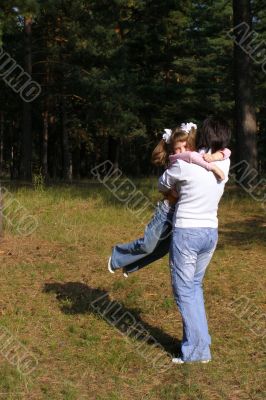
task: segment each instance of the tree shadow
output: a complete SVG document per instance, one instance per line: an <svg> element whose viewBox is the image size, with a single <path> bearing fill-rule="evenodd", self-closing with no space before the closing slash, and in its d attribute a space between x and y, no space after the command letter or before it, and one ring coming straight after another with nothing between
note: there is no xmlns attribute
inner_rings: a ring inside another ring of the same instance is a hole
<svg viewBox="0 0 266 400"><path fill-rule="evenodd" d="M169 335L157 327L151 325L143 320L140 315L142 310L135 308L128 308L121 303L111 299L107 291L97 288L92 288L85 284L78 282L72 282L62 283L57 282L53 283L45 283L43 290L46 293L55 293L56 297L60 304L61 311L66 314L83 314L88 313L100 316L108 323L112 325L129 338L133 338L151 345L153 345L157 342L161 345L166 352L174 356L180 356L180 341L176 338Z"/></svg>
<svg viewBox="0 0 266 400"><path fill-rule="evenodd" d="M223 224L219 230L223 245L229 244L234 246L238 246L245 247L255 243L255 242L265 244L266 240L266 219L259 215L250 217L243 221L239 221Z"/></svg>

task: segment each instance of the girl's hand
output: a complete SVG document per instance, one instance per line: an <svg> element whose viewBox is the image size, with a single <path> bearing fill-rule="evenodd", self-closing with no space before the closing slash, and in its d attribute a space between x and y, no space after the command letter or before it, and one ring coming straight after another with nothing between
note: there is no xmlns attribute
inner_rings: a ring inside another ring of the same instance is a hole
<svg viewBox="0 0 266 400"><path fill-rule="evenodd" d="M203 156L204 160L208 162L221 161L224 159L224 156L222 152L220 151L217 152L212 154L207 153L203 154Z"/></svg>
<svg viewBox="0 0 266 400"><path fill-rule="evenodd" d="M225 179L225 175L224 173L218 166L214 165L212 169L212 171L216 176L218 179L219 180L223 180Z"/></svg>
<svg viewBox="0 0 266 400"><path fill-rule="evenodd" d="M215 161L212 154L206 153L202 155L204 156L203 157L205 161L210 163L211 162Z"/></svg>
<svg viewBox="0 0 266 400"><path fill-rule="evenodd" d="M175 190L171 190L165 193L164 194L165 199L167 199L171 205L175 205L177 203L178 197L179 197L177 192Z"/></svg>
<svg viewBox="0 0 266 400"><path fill-rule="evenodd" d="M178 199L179 198L179 194L173 189L172 190L171 189L169 193L173 198Z"/></svg>

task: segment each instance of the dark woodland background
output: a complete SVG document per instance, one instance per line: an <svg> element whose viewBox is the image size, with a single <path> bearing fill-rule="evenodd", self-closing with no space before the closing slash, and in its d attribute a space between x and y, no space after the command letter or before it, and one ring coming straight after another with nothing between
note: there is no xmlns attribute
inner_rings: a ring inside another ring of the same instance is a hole
<svg viewBox="0 0 266 400"><path fill-rule="evenodd" d="M186 0L90 0L28 0L6 1L0 0L0 31L1 45L42 87L41 95L34 102L26 103L0 78L0 176L31 181L33 174L41 174L45 180L91 178L91 168L108 158L125 173L137 176L148 175L156 172L150 163L150 154L164 128L170 128L181 122L193 121L200 124L206 116L217 115L228 119L233 130L232 146L234 162L245 160L262 175L266 160L266 76L260 64L256 64L228 35L229 30L243 21L259 34L253 44L253 49L266 38L266 1L245 1L208 0L203 2ZM247 128L246 119L252 122Z"/></svg>

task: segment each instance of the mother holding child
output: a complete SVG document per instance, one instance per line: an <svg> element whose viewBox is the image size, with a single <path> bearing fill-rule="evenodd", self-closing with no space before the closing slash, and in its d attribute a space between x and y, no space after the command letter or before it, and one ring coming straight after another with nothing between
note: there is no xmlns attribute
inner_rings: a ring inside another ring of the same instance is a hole
<svg viewBox="0 0 266 400"><path fill-rule="evenodd" d="M221 119L211 117L204 121L201 129L197 132L197 127L194 123L183 124L172 131L166 129L162 139L153 152L151 161L158 166L163 166L167 169L159 179L158 188L165 198L158 202L154 216L145 229L143 237L127 244L113 246L112 254L108 262L108 269L112 274L118 269L122 268L125 277L161 258L169 252L170 258L171 281L175 300L182 317L183 325L183 336L181 344L181 356L171 360L175 363L182 364L186 362L200 362L205 363L211 361L211 354L210 350L211 338L209 334L204 302L202 283L207 267L215 250L218 239L218 221L217 217L218 205L224 191L225 184L228 180L231 152L227 148L230 142L231 132L228 123Z"/></svg>

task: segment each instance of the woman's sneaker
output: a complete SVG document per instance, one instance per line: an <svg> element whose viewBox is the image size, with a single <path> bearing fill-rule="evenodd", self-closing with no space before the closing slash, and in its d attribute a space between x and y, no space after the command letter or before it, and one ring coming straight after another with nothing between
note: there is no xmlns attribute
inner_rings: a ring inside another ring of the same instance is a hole
<svg viewBox="0 0 266 400"><path fill-rule="evenodd" d="M211 361L210 359L206 360L196 361L187 361L187 362L182 360L181 358L172 358L172 362L176 364L191 363L197 362L205 364L205 363L209 363Z"/></svg>
<svg viewBox="0 0 266 400"><path fill-rule="evenodd" d="M108 271L111 273L115 273L115 271L112 267L111 262L111 257L109 257L108 262Z"/></svg>
<svg viewBox="0 0 266 400"><path fill-rule="evenodd" d="M185 362L180 358L172 358L172 362L176 364L182 364Z"/></svg>

